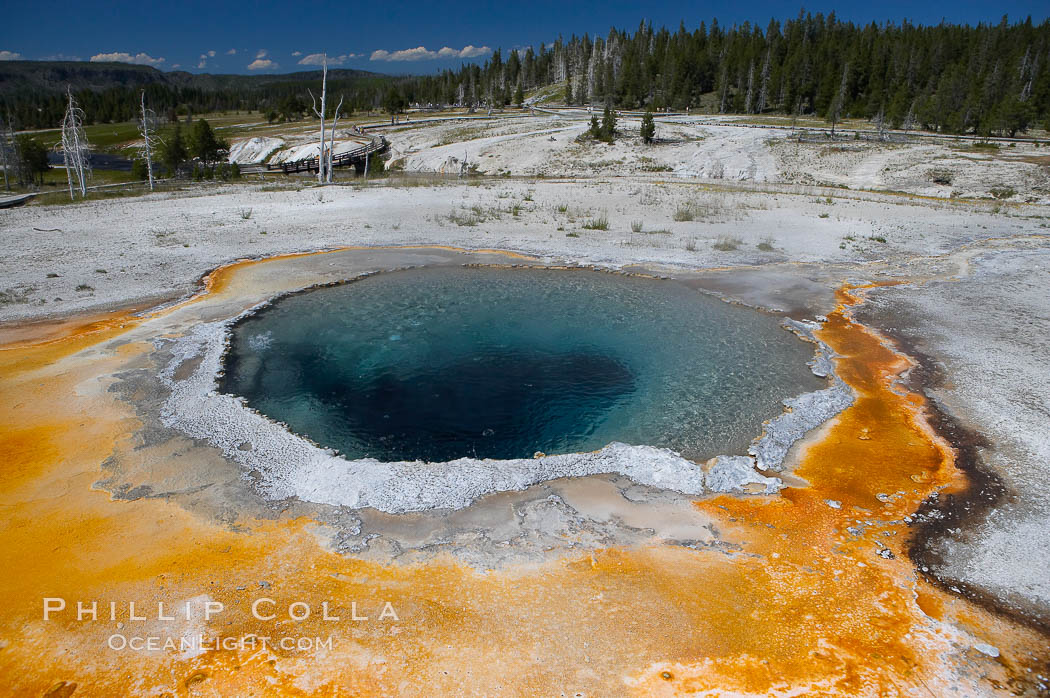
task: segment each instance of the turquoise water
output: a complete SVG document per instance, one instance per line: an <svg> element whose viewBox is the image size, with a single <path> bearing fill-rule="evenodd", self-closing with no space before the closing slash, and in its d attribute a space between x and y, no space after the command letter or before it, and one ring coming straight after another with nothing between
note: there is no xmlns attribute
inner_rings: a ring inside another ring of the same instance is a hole
<svg viewBox="0 0 1050 698"><path fill-rule="evenodd" d="M780 399L823 386L806 367L813 348L780 327L778 318L709 298L680 282L631 277L584 270L506 269L449 267L399 271L286 297L234 326L222 391L246 397L249 405L321 445L335 448L349 458L442 461L462 457L515 458L598 449L612 441L670 447L691 458L743 452L765 420L781 413Z"/></svg>

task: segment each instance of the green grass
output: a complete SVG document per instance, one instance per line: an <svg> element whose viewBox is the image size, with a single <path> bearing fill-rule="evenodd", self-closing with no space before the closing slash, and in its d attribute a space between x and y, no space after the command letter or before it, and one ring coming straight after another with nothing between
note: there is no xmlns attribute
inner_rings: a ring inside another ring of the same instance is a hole
<svg viewBox="0 0 1050 698"><path fill-rule="evenodd" d="M582 224L582 228L590 230L598 230L607 231L609 227L608 217L604 214L596 218L589 219Z"/></svg>
<svg viewBox="0 0 1050 698"><path fill-rule="evenodd" d="M551 85L529 91L525 93L526 99L534 99L536 104L562 103L564 99L565 89L566 82L562 81Z"/></svg>
<svg viewBox="0 0 1050 698"><path fill-rule="evenodd" d="M449 214L448 219L451 222L462 227L473 227L479 225L480 219L476 214L470 213L470 214L454 211Z"/></svg>
<svg viewBox="0 0 1050 698"><path fill-rule="evenodd" d="M720 251L732 251L737 250L741 243L741 240L724 236L720 236L713 245L713 249Z"/></svg>
<svg viewBox="0 0 1050 698"><path fill-rule="evenodd" d="M87 182L87 187L111 184L129 183L135 181L130 172L125 172L109 170L93 170ZM65 191L68 197L68 186L66 169L58 167L47 170L44 174L44 182L42 192L51 190L53 188Z"/></svg>
<svg viewBox="0 0 1050 698"><path fill-rule="evenodd" d="M673 220L679 222L695 221L696 213L696 207L691 204L682 204L678 206L673 215Z"/></svg>
<svg viewBox="0 0 1050 698"><path fill-rule="evenodd" d="M258 113L247 113L217 112L192 116L194 122L201 118L206 119L222 138L229 139L246 134L259 135L262 131L278 130L282 125L285 129L309 125L307 120L278 125L269 125L265 123L265 117ZM94 151L125 155L132 155L124 148L140 139L137 121L124 122L93 124L84 127L85 134ZM61 132L59 128L36 131L30 135L49 148L59 143L61 139ZM174 124L167 123L167 118L159 114L156 135L162 140L168 137L174 130ZM180 116L184 137L191 125L185 124L185 116ZM340 124L346 123L349 127L350 121L341 119ZM251 126L242 126L242 124L255 124Z"/></svg>

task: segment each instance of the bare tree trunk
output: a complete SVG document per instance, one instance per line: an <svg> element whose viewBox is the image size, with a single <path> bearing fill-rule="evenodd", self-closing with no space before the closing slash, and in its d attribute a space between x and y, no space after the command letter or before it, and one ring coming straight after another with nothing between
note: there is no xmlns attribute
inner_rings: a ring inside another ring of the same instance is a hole
<svg viewBox="0 0 1050 698"><path fill-rule="evenodd" d="M760 88L755 112L760 114L764 112L768 104L770 68L770 50L767 48L760 79Z"/></svg>
<svg viewBox="0 0 1050 698"><path fill-rule="evenodd" d="M754 61L752 60L749 66L747 85L747 89L745 101L745 113L753 113L754 81Z"/></svg>
<svg viewBox="0 0 1050 698"><path fill-rule="evenodd" d="M914 111L917 100L914 99L905 118L903 125L905 136L906 137L911 129L915 127Z"/></svg>
<svg viewBox="0 0 1050 698"><path fill-rule="evenodd" d="M320 110L318 110L316 101L310 91L314 113L320 118L320 131L318 161L318 183L325 183L325 136L326 132L325 125L326 97L327 65L327 58L325 53L323 59L322 89L320 103Z"/></svg>
<svg viewBox="0 0 1050 698"><path fill-rule="evenodd" d="M14 174L14 179L21 184L24 180L25 176L23 170L21 155L21 147L15 135L9 114L7 125L7 129L10 157L10 162L12 166Z"/></svg>
<svg viewBox="0 0 1050 698"><path fill-rule="evenodd" d="M78 107L71 93L71 89L67 88L68 104L62 127L62 142L64 162L66 166L71 199L74 199L74 179L83 199L86 195L86 181L90 173L90 165L87 160L87 150L89 145L83 130L83 110Z"/></svg>
<svg viewBox="0 0 1050 698"><path fill-rule="evenodd" d="M874 119L874 122L877 128L878 140L883 141L887 140L887 132L885 115L882 106Z"/></svg>
<svg viewBox="0 0 1050 698"><path fill-rule="evenodd" d="M67 130L69 126L69 113L68 110L63 120L62 136L63 150L63 159L64 165L67 175L67 181L69 193L71 201L75 200L73 184L73 165L70 150L71 146L67 139Z"/></svg>
<svg viewBox="0 0 1050 698"><path fill-rule="evenodd" d="M154 191L154 178L152 164L152 156L153 148L151 128L154 117L152 111L147 111L145 104L145 91L143 90L141 94L141 113L140 134L143 136L144 146L143 150L146 161L150 191Z"/></svg>
<svg viewBox="0 0 1050 698"><path fill-rule="evenodd" d="M832 103L829 113L829 119L832 125L831 134L833 139L835 132L835 128L839 120L844 105L848 83L848 78L849 64L845 63L843 69L842 78L838 92Z"/></svg>
<svg viewBox="0 0 1050 698"><path fill-rule="evenodd" d="M7 123L0 121L0 157L4 172L4 186L5 190L10 191L9 173L13 160L13 147L10 141L9 130L9 126L10 118Z"/></svg>
<svg viewBox="0 0 1050 698"><path fill-rule="evenodd" d="M341 94L340 100L335 111L331 131L330 142L330 146L328 150L327 171L327 175L326 182L332 183L332 177L334 154L334 145L337 126L343 101L343 97Z"/></svg>
<svg viewBox="0 0 1050 698"><path fill-rule="evenodd" d="M722 75L720 89L720 100L719 113L725 113L727 108L728 86L728 76L726 64L723 64Z"/></svg>

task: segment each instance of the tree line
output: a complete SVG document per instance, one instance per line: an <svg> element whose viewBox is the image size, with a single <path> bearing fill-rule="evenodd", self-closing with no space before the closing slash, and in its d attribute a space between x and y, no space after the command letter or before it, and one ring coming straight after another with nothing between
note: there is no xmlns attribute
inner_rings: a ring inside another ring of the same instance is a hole
<svg viewBox="0 0 1050 698"><path fill-rule="evenodd" d="M715 20L690 30L681 24L675 32L642 22L634 33L614 29L605 37L575 36L535 50L496 52L487 62L415 81L408 99L415 102L507 104L513 92L564 83L564 102L577 105L611 105L618 108L695 109L718 113L818 115L834 122L844 117L880 120L893 127L918 127L939 132L1013 135L1034 126L1050 127L1050 20L1036 25L1029 19L1011 24L1006 17L996 24L920 26L908 22L860 25L841 21L834 15L800 13L797 18L783 22L772 20L764 27L746 22L726 29Z"/></svg>
<svg viewBox="0 0 1050 698"><path fill-rule="evenodd" d="M881 125L983 135L1013 135L1035 126L1050 127L1050 22L1008 21L971 26L945 23L929 26L902 23L862 24L841 21L834 15L801 13L788 21L770 20L764 27L749 22L724 28L716 19L690 30L683 23L675 31L642 22L634 32L614 28L605 36L575 36L524 50L496 51L488 60L432 75L392 77L364 74L329 79L329 89L345 97L345 109L400 111L410 105L457 105L498 107L521 102L528 91L556 86L564 103L628 108L696 110L713 113L816 115L833 122L849 117L876 120ZM226 75L214 85L147 84L147 101L161 116L235 110L259 111L272 121L301 119L307 112L306 89L320 82L301 78L261 83ZM6 95L1 106L20 129L56 126L64 110L63 96L24 90ZM138 109L140 87L115 86L75 94L89 123L131 120Z"/></svg>
<svg viewBox="0 0 1050 698"><path fill-rule="evenodd" d="M262 83L251 79L258 76L224 76L215 86L203 78L199 84L184 85L170 82L115 84L99 88L73 89L73 94L84 113L86 124L129 122L138 118L141 95L144 89L146 102L159 117L173 124L178 116L192 121L194 115L218 112L272 112L275 119L296 120L307 113L306 90L321 82L295 75ZM14 124L18 130L53 128L60 124L66 108L65 85L60 90L21 86L0 91L0 116ZM387 87L415 79L363 73L344 77L329 78L330 89L346 96L346 103L351 111L380 109ZM207 78L212 76L189 76Z"/></svg>

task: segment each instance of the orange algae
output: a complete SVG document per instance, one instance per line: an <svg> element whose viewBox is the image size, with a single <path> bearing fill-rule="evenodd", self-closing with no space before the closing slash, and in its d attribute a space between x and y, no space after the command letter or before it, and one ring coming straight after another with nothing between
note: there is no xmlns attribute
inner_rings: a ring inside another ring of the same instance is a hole
<svg viewBox="0 0 1050 698"><path fill-rule="evenodd" d="M839 353L838 372L858 393L858 401L801 448L795 472L810 484L773 498L714 498L696 505L711 516L725 545L698 550L668 546L600 551L586 557L479 573L449 558L411 566L360 561L328 551L313 522L301 519L238 520L236 527L196 516L164 498L117 501L92 486L106 457L138 424L119 402L91 386L120 367L121 353L85 358L75 352L116 335L128 317L51 342L0 351L0 506L0 554L14 573L0 577L0 683L17 694L76 688L75 696L168 692L174 695L302 695L586 692L599 695L682 693L935 695L952 681L940 663L958 631L933 623L938 615L992 640L1009 656L1036 642L1030 633L925 583L906 560L908 532L902 519L937 488L961 484L949 450L925 425L922 400L895 387L892 380L908 363L847 315L856 292L847 290L820 336ZM199 653L114 651L105 646L112 633L136 633L332 637L331 650L217 649ZM126 601L137 601L141 610L201 597L220 602L227 608L214 622L177 623L131 620ZM44 596L117 604L116 620L78 621L69 613L45 623L41 611ZM224 268L207 279L209 293L224 292L249 262ZM258 597L272 598L278 619L260 622L248 610ZM1006 662L981 669L1003 687L1020 668ZM295 622L285 612L294 601L309 604L311 617ZM376 618L386 601L397 611L397 621ZM342 621L325 621L320 610L324 603ZM369 621L346 620L356 613Z"/></svg>
<svg viewBox="0 0 1050 698"><path fill-rule="evenodd" d="M646 692L737 692L754 695L834 692L849 695L930 695L930 687L955 685L944 655L953 641L967 642L928 621L943 618L945 606L955 601L917 576L906 559L909 536L904 518L914 513L922 500L938 489L962 485L950 448L925 423L922 397L903 392L893 381L910 364L870 331L849 319L849 307L861 300L857 290L839 291L840 306L818 334L841 356L836 361L838 375L856 391L857 401L801 447L794 472L811 486L785 490L779 499L765 500L722 497L698 503L700 509L727 517L733 528L722 531L726 539L740 542L743 552L757 556L725 565L720 582L746 611L720 627L734 647L723 656L652 667L634 682ZM953 619L970 631L998 634L1002 643L1040 647L1038 637L964 603L973 615L964 623L960 613ZM662 671L674 673L673 686L668 686Z"/></svg>

